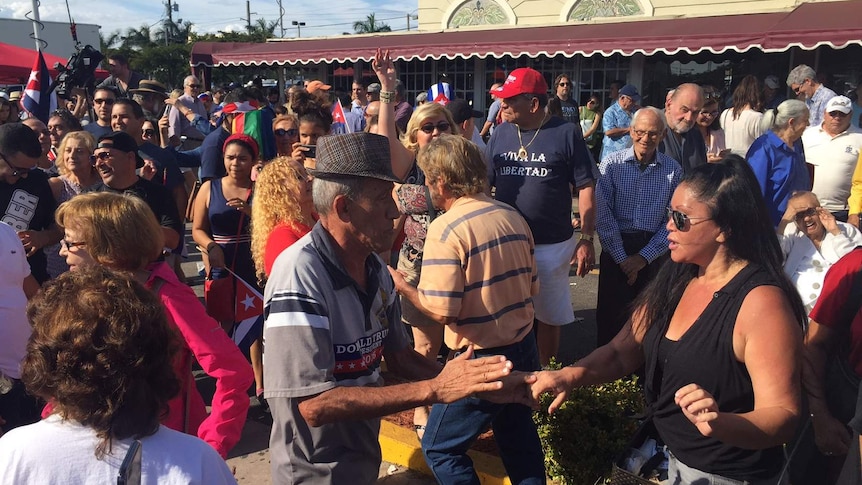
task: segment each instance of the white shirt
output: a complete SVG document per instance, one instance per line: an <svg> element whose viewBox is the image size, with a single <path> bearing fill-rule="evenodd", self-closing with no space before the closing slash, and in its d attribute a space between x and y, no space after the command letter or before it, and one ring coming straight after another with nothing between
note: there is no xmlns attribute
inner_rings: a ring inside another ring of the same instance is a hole
<svg viewBox="0 0 862 485"><path fill-rule="evenodd" d="M801 232L794 223L789 223L786 227L783 235L779 235L779 241L785 257L784 270L795 286L808 312L810 312L820 295L827 270L842 257L850 252L858 245L862 244L862 234L852 225L836 221L841 233L837 235L827 233L823 240L819 252L809 237Z"/></svg>
<svg viewBox="0 0 862 485"><path fill-rule="evenodd" d="M26 345L31 333L31 328L26 316L27 299L23 289L23 281L30 273L30 268L26 258L26 252L15 230L10 226L4 223L0 223L0 270L0 372L11 378L20 379L20 364L26 354Z"/></svg>
<svg viewBox="0 0 862 485"><path fill-rule="evenodd" d="M759 124L764 114L750 109L745 109L741 111L737 119L733 119L733 111L730 107L722 113L720 119L720 125L724 131L725 141L725 147L735 154L745 157L750 147L756 139L764 133Z"/></svg>
<svg viewBox="0 0 862 485"><path fill-rule="evenodd" d="M94 431L73 421L64 421L56 414L36 423L11 430L0 439L0 485L34 484L47 485L55 484L100 485L116 483L119 469L132 440L113 440L110 452L100 460L94 455L99 440ZM226 463L210 445L195 437L161 426L155 434L142 439L141 485L210 485L237 484Z"/></svg>
<svg viewBox="0 0 862 485"><path fill-rule="evenodd" d="M862 146L862 130L851 126L848 130L834 137L825 132L821 126L815 127L808 127L803 134L802 139L807 163L815 166L812 192L818 196L822 207L832 212L846 210L851 187L852 177Z"/></svg>

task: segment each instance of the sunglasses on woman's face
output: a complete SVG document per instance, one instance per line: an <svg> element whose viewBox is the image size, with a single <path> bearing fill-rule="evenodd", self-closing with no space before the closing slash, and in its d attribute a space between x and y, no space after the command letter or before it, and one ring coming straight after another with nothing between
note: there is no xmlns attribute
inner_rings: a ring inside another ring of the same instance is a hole
<svg viewBox="0 0 862 485"><path fill-rule="evenodd" d="M285 130L280 128L274 130L274 134L279 137L287 136L294 137L298 135L298 130L294 128Z"/></svg>
<svg viewBox="0 0 862 485"><path fill-rule="evenodd" d="M667 217L672 220L677 230L684 231L690 225L695 225L708 220L711 220L711 218L690 217L686 214L672 209L668 207L667 210ZM697 221L699 222L692 222Z"/></svg>
<svg viewBox="0 0 862 485"><path fill-rule="evenodd" d="M435 125L431 123L426 124L421 126L420 129L423 132L427 134L433 134L435 127L440 133L449 132L451 125L447 122L443 121L438 123Z"/></svg>
<svg viewBox="0 0 862 485"><path fill-rule="evenodd" d="M142 135L145 137L150 137L154 136L155 131L152 129L145 129L142 131Z"/></svg>

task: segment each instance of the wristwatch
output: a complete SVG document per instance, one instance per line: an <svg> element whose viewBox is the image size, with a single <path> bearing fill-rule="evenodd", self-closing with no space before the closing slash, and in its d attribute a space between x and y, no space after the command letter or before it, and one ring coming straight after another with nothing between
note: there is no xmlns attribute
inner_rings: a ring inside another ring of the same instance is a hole
<svg viewBox="0 0 862 485"><path fill-rule="evenodd" d="M580 233L578 240L579 242L584 240L588 241L592 243L594 240L594 235L589 235L584 233Z"/></svg>

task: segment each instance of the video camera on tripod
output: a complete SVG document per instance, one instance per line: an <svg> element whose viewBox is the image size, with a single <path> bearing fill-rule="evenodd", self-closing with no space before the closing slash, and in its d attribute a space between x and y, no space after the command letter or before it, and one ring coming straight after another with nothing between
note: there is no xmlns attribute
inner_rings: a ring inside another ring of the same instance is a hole
<svg viewBox="0 0 862 485"><path fill-rule="evenodd" d="M87 45L71 56L66 66L62 66L59 62L54 66L60 73L50 88L51 92L55 91L61 98L70 99L72 89L77 88L84 88L90 96L94 92L96 79L95 72L99 64L104 58L103 54L90 45Z"/></svg>

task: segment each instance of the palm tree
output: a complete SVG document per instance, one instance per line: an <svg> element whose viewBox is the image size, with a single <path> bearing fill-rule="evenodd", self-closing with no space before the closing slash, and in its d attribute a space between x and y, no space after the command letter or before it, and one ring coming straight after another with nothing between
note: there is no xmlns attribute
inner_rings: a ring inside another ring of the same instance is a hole
<svg viewBox="0 0 862 485"><path fill-rule="evenodd" d="M366 20L354 22L353 26L355 33L359 34L381 32L391 32L391 29L389 25L384 23L378 23L375 19L375 14L373 13L368 15Z"/></svg>
<svg viewBox="0 0 862 485"><path fill-rule="evenodd" d="M122 48L127 48L133 50L141 50L149 46L153 43L150 27L146 25L142 25L139 29L132 28L128 28L125 37L122 38Z"/></svg>

